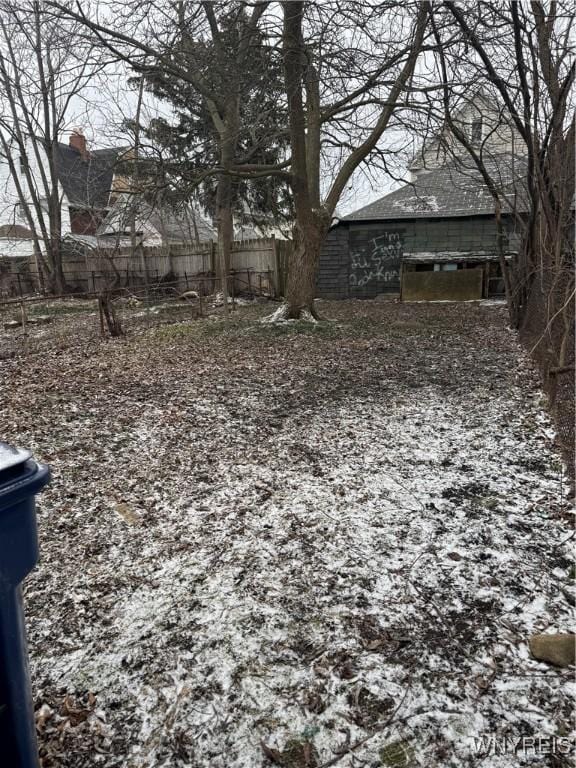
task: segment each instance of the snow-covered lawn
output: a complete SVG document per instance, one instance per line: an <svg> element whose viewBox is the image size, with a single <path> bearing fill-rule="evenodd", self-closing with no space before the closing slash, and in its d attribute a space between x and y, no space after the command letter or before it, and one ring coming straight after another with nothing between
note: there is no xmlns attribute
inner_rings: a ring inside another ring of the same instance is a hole
<svg viewBox="0 0 576 768"><path fill-rule="evenodd" d="M32 670L44 767L255 768L262 766L469 766L570 765L567 756L489 756L476 739L568 735L573 673L532 661L525 641L533 631L572 630L570 531L566 484L536 379L506 323L504 308L492 305L410 305L345 302L320 305L332 324L267 326L256 321L265 308L243 310L227 330L219 319L164 326L115 342L101 342L88 331L78 344L0 363L0 375L11 384L4 398L3 419L7 440L30 448L54 468L53 486L39 499L41 565L26 581L25 594Z"/></svg>

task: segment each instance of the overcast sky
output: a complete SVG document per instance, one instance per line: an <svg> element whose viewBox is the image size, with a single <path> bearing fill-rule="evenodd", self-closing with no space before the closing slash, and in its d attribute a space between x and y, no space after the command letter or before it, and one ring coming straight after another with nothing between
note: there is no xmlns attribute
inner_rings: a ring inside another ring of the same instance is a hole
<svg viewBox="0 0 576 768"><path fill-rule="evenodd" d="M128 145L131 137L122 129L123 120L134 118L137 105L137 91L128 86L129 71L123 63L110 64L106 71L98 76L93 85L87 86L79 97L75 96L67 125L68 129L82 128L89 145L95 148ZM358 169L345 190L337 207L337 213L343 215L353 212L399 187L409 177L406 168L409 161L409 152L407 148L410 138L407 133L398 131L386 133L381 142L390 152L388 161L390 173L386 173L374 164ZM141 122L145 125L158 116L170 117L170 107L148 93L144 93ZM69 132L62 140L68 141Z"/></svg>

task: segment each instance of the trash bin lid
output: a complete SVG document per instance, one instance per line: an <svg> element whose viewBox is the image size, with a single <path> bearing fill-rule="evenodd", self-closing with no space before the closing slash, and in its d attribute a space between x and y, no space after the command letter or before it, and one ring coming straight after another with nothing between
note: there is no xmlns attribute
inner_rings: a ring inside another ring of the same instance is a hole
<svg viewBox="0 0 576 768"><path fill-rule="evenodd" d="M33 460L31 452L27 450L16 448L0 440L0 513L27 497L33 496L47 484L50 478L50 472L48 467Z"/></svg>
<svg viewBox="0 0 576 768"><path fill-rule="evenodd" d="M5 442L0 441L0 473L7 469L11 469L27 461L32 457L32 453L28 450L16 448Z"/></svg>

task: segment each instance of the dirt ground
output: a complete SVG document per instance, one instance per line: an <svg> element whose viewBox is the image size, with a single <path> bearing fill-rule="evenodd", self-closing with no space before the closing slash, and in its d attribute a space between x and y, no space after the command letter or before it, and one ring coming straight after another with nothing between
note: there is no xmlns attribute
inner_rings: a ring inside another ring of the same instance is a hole
<svg viewBox="0 0 576 768"><path fill-rule="evenodd" d="M568 754L491 755L490 738L571 737L572 672L533 661L526 642L531 632L573 629L574 573L570 552L571 516L564 473L536 378L507 324L504 307L491 303L413 305L368 301L319 304L327 323L267 325L259 322L269 306L242 307L227 325L218 317L136 328L123 340L100 340L94 316L81 311L57 313L49 326L31 327L27 354L11 341L0 362L3 439L30 449L54 471L52 485L39 499L40 565L25 582L25 607L43 768L237 768L327 766L478 766L571 765Z"/></svg>

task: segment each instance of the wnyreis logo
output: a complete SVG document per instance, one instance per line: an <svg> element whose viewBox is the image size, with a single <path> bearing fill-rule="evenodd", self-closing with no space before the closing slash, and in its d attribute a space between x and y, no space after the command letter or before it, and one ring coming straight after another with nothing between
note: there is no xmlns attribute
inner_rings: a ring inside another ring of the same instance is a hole
<svg viewBox="0 0 576 768"><path fill-rule="evenodd" d="M498 736L486 734L473 738L473 742L475 754L479 756L490 756L512 754L525 757L547 755L568 755L573 751L574 743L567 737L561 737L541 735L529 736Z"/></svg>

